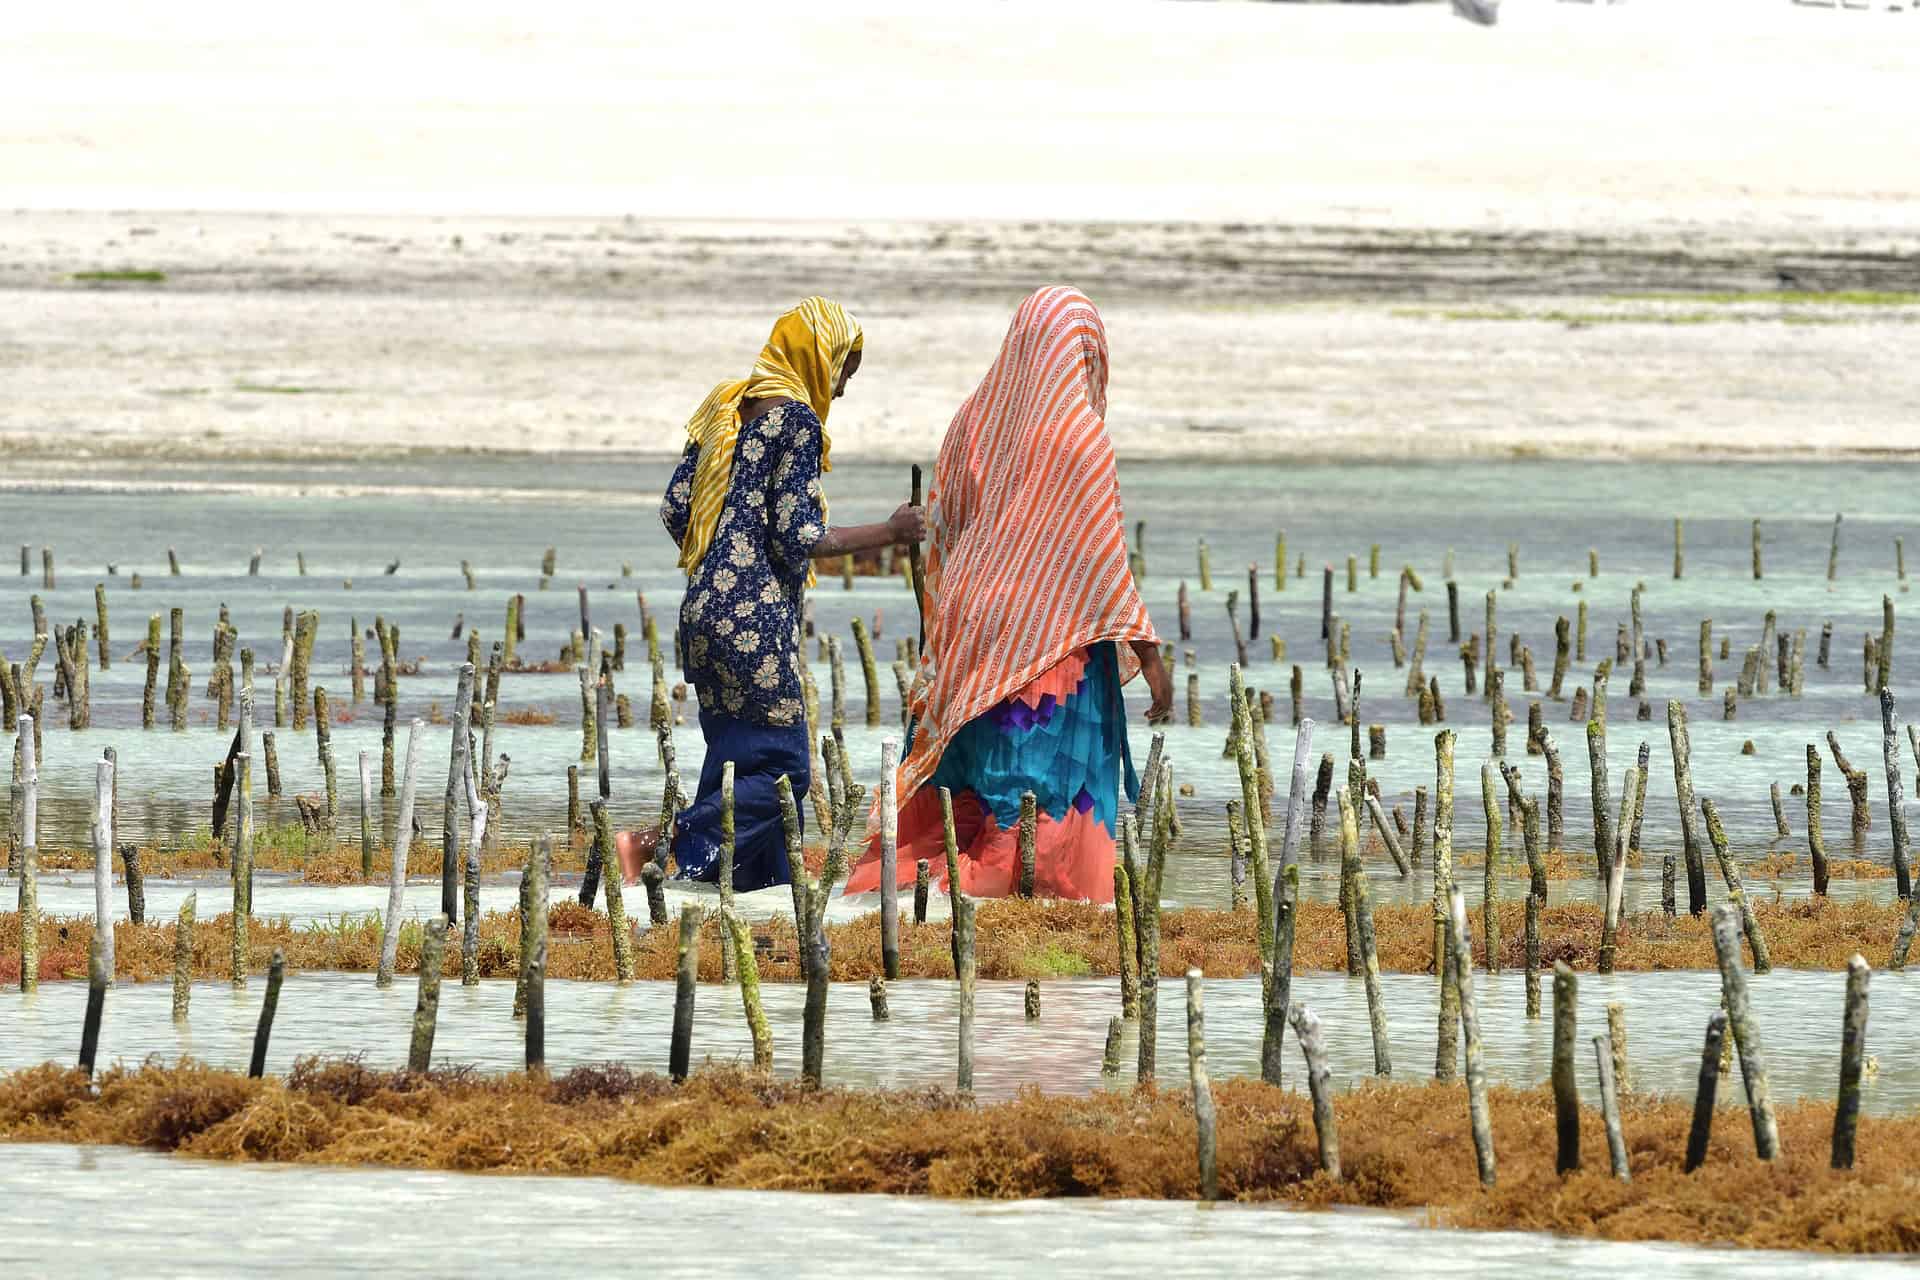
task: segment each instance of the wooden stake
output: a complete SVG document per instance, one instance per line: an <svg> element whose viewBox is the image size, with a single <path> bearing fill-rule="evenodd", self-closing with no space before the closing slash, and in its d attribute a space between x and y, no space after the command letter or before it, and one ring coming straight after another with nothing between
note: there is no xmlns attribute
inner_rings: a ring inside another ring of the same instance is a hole
<svg viewBox="0 0 1920 1280"><path fill-rule="evenodd" d="M1733 905L1721 905L1712 912L1713 938L1721 976L1726 1009L1745 1082L1756 1142L1756 1154L1763 1160L1772 1160L1778 1153L1778 1135L1758 1026L1751 1010L1745 973L1742 968L1739 951L1739 917ZM1710 817L1710 831L1718 824Z"/></svg>

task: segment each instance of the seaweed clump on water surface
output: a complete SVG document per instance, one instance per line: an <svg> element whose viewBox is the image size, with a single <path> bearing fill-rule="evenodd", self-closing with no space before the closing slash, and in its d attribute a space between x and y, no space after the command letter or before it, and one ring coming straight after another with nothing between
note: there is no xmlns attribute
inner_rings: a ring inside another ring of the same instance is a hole
<svg viewBox="0 0 1920 1280"><path fill-rule="evenodd" d="M80 1071L47 1065L0 1076L0 1140L127 1144L219 1159L386 1165L449 1170L613 1176L652 1184L1002 1198L1081 1196L1190 1199L1198 1195L1193 1114L1186 1089L1051 1096L1032 1091L991 1105L940 1090L913 1092L814 1090L741 1068L708 1066L681 1085L612 1063L560 1073L486 1076L458 1068L421 1073L372 1069L357 1059L302 1059L285 1079L251 1079L192 1061L107 1070L91 1085ZM1832 1105L1806 1102L1779 1109L1780 1159L1759 1162L1743 1118L1723 1113L1702 1169L1682 1172L1691 1102L1631 1095L1622 1101L1634 1180L1616 1180L1599 1157L1567 1176L1555 1172L1555 1106L1548 1090L1491 1090L1492 1125L1499 1151L1498 1185L1483 1191L1476 1178L1466 1103L1458 1084L1378 1085L1337 1097L1344 1179L1320 1172L1307 1098L1251 1080L1216 1082L1221 1195L1238 1200L1427 1210L1439 1225L1537 1230L1624 1240L1669 1240L1848 1253L1902 1252L1920 1248L1920 1214L1910 1195L1920 1164L1920 1114L1863 1120L1854 1171L1828 1168ZM1581 1112L1582 1148L1591 1154L1606 1150L1599 1114Z"/></svg>

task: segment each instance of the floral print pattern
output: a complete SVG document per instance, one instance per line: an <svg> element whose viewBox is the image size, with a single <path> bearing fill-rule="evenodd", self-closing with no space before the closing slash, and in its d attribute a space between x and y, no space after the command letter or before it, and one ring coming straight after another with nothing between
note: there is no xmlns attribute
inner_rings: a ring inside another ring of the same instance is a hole
<svg viewBox="0 0 1920 1280"><path fill-rule="evenodd" d="M804 721L799 650L801 606L811 554L826 532L819 477L821 427L810 407L790 400L743 426L726 501L707 555L691 574L681 611L688 681L695 687L702 707L762 725L791 726ZM689 445L669 484L661 510L663 522L677 543L684 537L690 517L691 482L699 457L698 445Z"/></svg>

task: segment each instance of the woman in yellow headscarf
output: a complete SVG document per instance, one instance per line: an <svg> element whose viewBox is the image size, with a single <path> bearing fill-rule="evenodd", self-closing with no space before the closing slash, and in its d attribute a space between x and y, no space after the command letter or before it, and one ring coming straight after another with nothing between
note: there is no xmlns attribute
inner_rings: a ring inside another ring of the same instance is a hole
<svg viewBox="0 0 1920 1280"><path fill-rule="evenodd" d="M717 880L719 872L719 790L723 764L735 764L735 889L746 891L790 882L775 783L785 774L796 795L806 795L810 781L800 645L801 607L813 560L922 540L926 529L921 509L905 504L883 523L829 529L819 475L830 468L826 418L861 363L863 340L859 326L840 305L815 296L779 317L748 378L716 386L688 424L690 443L668 486L661 517L681 550L680 565L689 577L679 619L686 677L697 689L706 752L695 803L676 820L672 847L684 879ZM653 834L621 837L621 862L634 869L656 852Z"/></svg>

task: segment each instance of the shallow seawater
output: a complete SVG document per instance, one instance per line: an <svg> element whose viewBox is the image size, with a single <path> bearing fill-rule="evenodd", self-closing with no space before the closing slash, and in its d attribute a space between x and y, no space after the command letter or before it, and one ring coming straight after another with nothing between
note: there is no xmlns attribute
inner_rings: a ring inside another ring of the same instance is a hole
<svg viewBox="0 0 1920 1280"><path fill-rule="evenodd" d="M438 1268L456 1274L650 1275L704 1280L775 1273L810 1280L892 1272L911 1257L945 1275L992 1277L1032 1273L1103 1280L1137 1272L1148 1258L1157 1276L1209 1278L1244 1272L1256 1256L1265 1275L1361 1280L1401 1267L1419 1250L1421 1275L1508 1277L1634 1272L1747 1280L1805 1280L1907 1273L1897 1262L1568 1239L1524 1233L1452 1233L1436 1237L1420 1215L1143 1201L1055 1200L1004 1202L651 1187L595 1178L463 1175L421 1171L204 1162L127 1149L36 1144L7 1147L0 1163L0 1197L8 1206L9 1258L26 1273L95 1277L168 1275L391 1275L411 1253L430 1252ZM75 1248L74 1221L86 1220L99 1247ZM235 1204L263 1206L235 1231ZM473 1211L480 1195L491 1211Z"/></svg>
<svg viewBox="0 0 1920 1280"><path fill-rule="evenodd" d="M1690 710L1696 790L1717 802L1743 858L1799 853L1783 890L1804 889L1806 745L1821 747L1825 830L1832 857L1851 856L1845 786L1823 743L1828 728L1869 780L1870 826L1857 851L1883 865L1892 851L1877 702L1863 692L1862 637L1881 630L1881 596L1906 604L1893 553L1912 509L1895 468L1771 464L1629 465L1501 461L1467 465L1389 464L1239 467L1160 463L1122 468L1129 520L1146 520L1144 593L1163 635L1177 637L1176 587L1189 583L1203 727L1185 725L1185 661L1174 679L1181 713L1167 732L1185 829L1167 876L1170 901L1225 901L1224 804L1239 788L1221 752L1230 638L1225 596L1238 589L1240 625L1250 631L1246 566L1258 565L1262 635L1248 640L1250 683L1277 696L1270 751L1284 813L1294 733L1286 726L1290 667L1303 669L1303 713L1319 722L1311 753L1333 752L1343 783L1349 733L1334 721L1320 622L1320 565L1335 569L1334 613L1351 626L1352 661L1364 674L1360 721L1386 728L1387 757L1367 762L1389 805L1411 816L1413 787L1435 788L1432 729L1420 727L1389 653L1399 566L1410 563L1425 581L1407 600L1406 631L1425 610L1432 626L1425 671L1439 678L1458 743L1455 847L1485 843L1479 772L1492 747L1488 704L1465 691L1456 645L1450 642L1443 570L1452 560L1463 636L1485 630L1487 592L1496 593L1499 664L1510 666L1508 634L1522 635L1544 687L1553 664L1553 620L1590 606L1586 659L1573 662L1564 689L1588 685L1641 581L1647 637L1668 641L1668 663L1646 668L1652 722L1636 722L1624 665L1610 682L1609 807L1642 741L1650 748L1643 844L1653 855L1630 878L1656 893L1660 855L1679 844L1664 702L1679 698ZM449 635L458 617L490 643L500 635L508 594L528 598L526 657L550 658L581 619L576 585L588 587L590 617L611 645L616 622L633 632L619 688L634 700L637 728L611 731L610 803L621 825L641 825L657 813L663 774L645 717L649 686L637 594L671 641L679 579L651 506L668 468L658 459L459 459L394 464L408 496L326 496L337 468L315 467L310 498L134 492L110 497L114 520L74 523L75 496L54 491L10 495L18 527L55 544L58 588L42 590L37 542L27 577L0 577L0 654L22 661L32 632L28 595L41 595L51 621L94 620L93 583L107 584L114 666L91 674L95 728L75 735L49 691L41 773L43 843L84 844L97 754L111 744L120 756L119 835L164 846L205 837L213 767L229 746L205 694L211 629L221 606L260 659L258 724L268 726L284 606L322 612L312 671L346 721L333 730L343 829L358 839L358 755L367 751L378 791L380 717L370 701L353 706L347 686L348 634L380 615L402 627L402 657L423 670L400 681L401 759L409 719L424 718L419 814L427 843L436 840L451 735L444 719L466 643ZM882 736L901 734L890 663L914 621L912 598L900 581L861 579L847 592L829 575L813 597L820 632L847 637L847 742L858 772L871 777ZM580 765L582 796L596 794L595 765L580 762L579 686L572 674L505 676L498 710L552 714L553 725L497 725L495 751L512 759L500 821L514 837L556 828L564 821L567 765ZM139 729L144 616L182 607L193 693L188 731ZM1805 695L1748 697L1725 722L1720 697L1772 609L1782 632L1807 631ZM1584 726L1569 722L1566 700L1542 706L1564 762L1567 848L1592 849L1591 786ZM267 798L261 746L253 770L262 823L293 823L292 793L324 786L313 735L280 728L275 738L286 797ZM829 480L838 515L855 520L898 501L895 470L844 464ZM878 623L880 728L864 725L865 691L846 625L855 612ZM1546 787L1543 760L1523 753L1529 696L1511 670L1508 754L1536 795ZM1701 618L1714 618L1714 695L1696 692ZM1273 582L1274 533L1282 528L1308 576ZM678 766L690 787L703 759L696 726L678 731ZM1686 577L1672 579L1672 518L1685 516ZM1749 517L1763 517L1765 578L1752 578ZM1825 578L1833 511L1844 511L1838 580ZM265 463L208 475L242 484L283 477ZM1898 773L1911 811L1915 761L1902 733ZM1781 784L1790 835L1777 836L1767 789ZM1207 539L1215 590L1199 591L1195 548ZM375 829L390 840L394 802L374 798ZM245 572L264 529L273 533L259 578ZM1829 666L1816 664L1820 626L1835 626ZM540 555L557 547L557 576L540 590ZM829 667L808 646L824 700L830 700ZM1135 721L1132 756L1143 761L1151 733ZM513 500L474 502L472 493L513 486ZM165 547L177 547L184 572L167 576ZM472 562L479 586L464 590L460 561ZM1598 548L1601 574L1588 577L1587 548ZM1286 660L1271 659L1272 635L1287 641ZM1508 544L1516 545L1519 576L1508 580ZM305 552L308 576L294 576L293 552ZM1356 556L1355 591L1346 590L1347 556ZM1731 634L1732 658L1718 658L1717 639Z"/></svg>
<svg viewBox="0 0 1920 1280"><path fill-rule="evenodd" d="M985 1097L1007 1097L1027 1086L1064 1093L1110 1087L1099 1072L1109 1021L1119 1010L1117 983L1105 979L1043 982L1041 1019L1025 1019L1022 983L986 981L977 988L975 1089ZM874 1021L865 983L834 984L830 990L825 1075L834 1085L904 1088L953 1083L957 1042L958 988L950 981L916 980L889 984L890 1020ZM1590 1038L1606 1032L1605 1004L1625 1002L1632 1078L1641 1091L1693 1096L1706 1021L1721 1001L1718 975L1705 971L1579 977L1582 1039L1577 1060L1582 1093L1597 1104ZM373 1066L404 1066L418 981L405 974L383 992L369 974L312 973L287 978L278 1007L266 1069L281 1074L301 1055L363 1053ZM262 999L258 977L243 991L218 983L196 983L188 1022L172 1022L168 983L120 984L108 996L100 1047L100 1062L190 1056L240 1070L248 1060ZM608 983L548 982L545 1052L553 1069L609 1060L665 1070L674 996L670 982ZM1750 979L1775 1098L1831 1098L1837 1087L1844 974L1777 972ZM513 983L493 980L471 987L443 983L434 1059L497 1071L518 1069L524 1061L524 1024L511 1018ZM1887 1114L1920 1106L1920 1078L1905 1067L1920 1051L1920 984L1906 972L1874 977L1868 1047L1879 1068L1863 1084L1863 1106ZM1521 974L1476 975L1488 1077L1524 1087L1546 1081L1551 1067L1551 983L1543 994L1543 1018L1526 1019ZM75 1057L86 994L81 983L45 983L34 996L0 991L0 1023L12 1032L0 1047L0 1070ZM1363 985L1336 973L1297 974L1291 993L1322 1016L1333 1078L1349 1088L1372 1078L1374 1061ZM1208 1065L1214 1079L1258 1075L1262 1022L1257 979L1210 980L1205 993ZM1396 1079L1428 1079L1435 1066L1437 987L1430 976L1384 975L1382 985ZM697 990L693 1054L722 1062L747 1060L751 1050L737 987L706 983ZM1158 1074L1163 1082L1183 1083L1187 1073L1184 983L1165 979L1159 983ZM804 987L785 983L762 986L780 1075L797 1073ZM1138 1026L1125 1029L1122 1082L1135 1077ZM1300 1088L1305 1074L1289 1034L1287 1087ZM1739 1096L1738 1071L1721 1085L1723 1102Z"/></svg>

